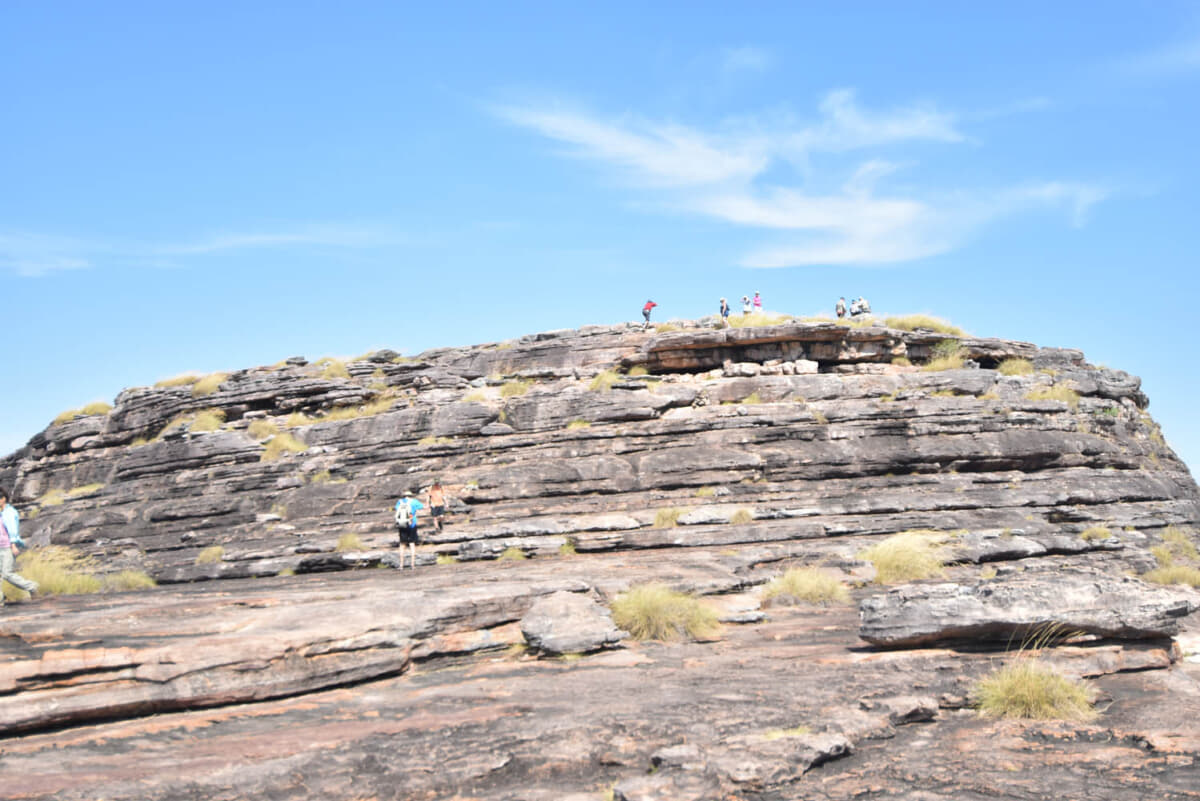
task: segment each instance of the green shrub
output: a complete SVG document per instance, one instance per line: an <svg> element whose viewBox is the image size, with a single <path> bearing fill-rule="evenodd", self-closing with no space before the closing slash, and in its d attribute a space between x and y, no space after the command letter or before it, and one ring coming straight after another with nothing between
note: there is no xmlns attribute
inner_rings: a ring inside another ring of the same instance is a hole
<svg viewBox="0 0 1200 801"><path fill-rule="evenodd" d="M1049 387L1035 388L1024 396L1026 400L1037 401L1043 401L1050 400L1064 402L1072 409L1077 409L1080 400L1079 394L1070 388L1060 385L1056 385Z"/></svg>
<svg viewBox="0 0 1200 801"><path fill-rule="evenodd" d="M656 510L653 528L671 528L676 526L678 519L682 512L680 508L664 508Z"/></svg>
<svg viewBox="0 0 1200 801"><path fill-rule="evenodd" d="M1109 539L1112 535L1108 528L1100 526L1094 526L1086 529L1080 534L1080 538L1086 541L1097 541Z"/></svg>
<svg viewBox="0 0 1200 801"><path fill-rule="evenodd" d="M781 604L803 603L814 604L849 603L851 599L847 589L837 576L828 571L812 567L790 569L781 576L775 578L767 585L763 593L763 600Z"/></svg>
<svg viewBox="0 0 1200 801"><path fill-rule="evenodd" d="M1010 376L1017 375L1026 375L1034 373L1034 366L1029 360L1021 358L1007 358L998 365L998 370L1001 374Z"/></svg>
<svg viewBox="0 0 1200 801"><path fill-rule="evenodd" d="M335 547L336 552L341 553L352 551L359 551L363 549L363 544L359 535L352 533L344 533L339 538Z"/></svg>
<svg viewBox="0 0 1200 801"><path fill-rule="evenodd" d="M621 376L613 370L605 370L594 377L589 385L589 389L593 391L609 391L616 382L620 381Z"/></svg>
<svg viewBox="0 0 1200 801"><path fill-rule="evenodd" d="M720 629L716 614L694 597L672 590L663 584L649 584L634 587L618 596L611 604L613 622L619 628L630 633L637 640L673 640L685 636L698 639L707 639L717 634Z"/></svg>
<svg viewBox="0 0 1200 801"><path fill-rule="evenodd" d="M215 409L208 409L197 412L189 427L190 432L202 432L215 431L220 429L226 418L226 414L223 410Z"/></svg>
<svg viewBox="0 0 1200 801"><path fill-rule="evenodd" d="M192 387L192 393L193 397L200 397L209 395L217 391L219 387L229 376L225 373L218 372L207 375L197 380Z"/></svg>
<svg viewBox="0 0 1200 801"><path fill-rule="evenodd" d="M1149 582L1166 585L1180 584L1187 585L1200 589L1200 569L1186 565L1173 565L1156 568L1142 575L1142 579Z"/></svg>
<svg viewBox="0 0 1200 801"><path fill-rule="evenodd" d="M298 453L306 451L308 446L287 432L282 432L275 435L266 443L265 448L260 458L261 461L271 461L279 458L286 453Z"/></svg>
<svg viewBox="0 0 1200 801"><path fill-rule="evenodd" d="M223 560L224 552L223 546L218 545L214 545L205 548L199 552L195 560L195 565L217 563Z"/></svg>
<svg viewBox="0 0 1200 801"><path fill-rule="evenodd" d="M935 345L932 350L932 359L921 368L926 371L939 371L962 368L964 364L964 355L962 345L956 340L942 340Z"/></svg>
<svg viewBox="0 0 1200 801"><path fill-rule="evenodd" d="M527 554L520 548L516 546L509 546L499 555L498 559L505 561L515 561L524 560L528 558Z"/></svg>
<svg viewBox="0 0 1200 801"><path fill-rule="evenodd" d="M746 509L737 509L730 519L730 524L740 525L750 523L754 519L751 511Z"/></svg>
<svg viewBox="0 0 1200 801"><path fill-rule="evenodd" d="M898 533L860 552L859 557L872 563L876 569L876 583L886 584L924 579L944 574L943 547L946 535L941 532L922 530L915 530Z"/></svg>
<svg viewBox="0 0 1200 801"><path fill-rule="evenodd" d="M1024 719L1085 721L1094 719L1098 714L1092 706L1092 696L1088 688L1080 682L1066 677L1051 667L1028 657L1020 656L981 680L974 687L977 708L986 716Z"/></svg>
<svg viewBox="0 0 1200 801"><path fill-rule="evenodd" d="M504 383L500 389L500 395L504 398L515 397L523 395L529 390L532 382L524 380L513 380Z"/></svg>
<svg viewBox="0 0 1200 801"><path fill-rule="evenodd" d="M921 314L899 316L889 316L885 318L884 324L890 328L913 331L919 328L956 336L962 336L966 334L963 330L944 320L933 316Z"/></svg>

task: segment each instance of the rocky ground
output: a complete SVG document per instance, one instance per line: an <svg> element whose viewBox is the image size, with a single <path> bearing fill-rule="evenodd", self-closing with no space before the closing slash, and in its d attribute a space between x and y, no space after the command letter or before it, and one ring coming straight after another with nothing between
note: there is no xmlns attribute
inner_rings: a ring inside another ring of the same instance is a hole
<svg viewBox="0 0 1200 801"><path fill-rule="evenodd" d="M142 568L161 583L145 592L46 598L6 606L0 616L0 785L6 798L670 799L947 798L1183 799L1200 797L1200 643L1196 591L1141 582L1170 531L1190 536L1200 519L1197 485L1157 432L1136 377L1088 364L1080 352L961 337L962 368L924 372L945 334L796 323L755 329L643 332L623 326L552 332L487 346L434 351L407 360L385 350L345 364L283 363L180 386L126 390L107 413L64 417L0 464L0 485L12 486L33 544L73 545L109 569ZM1089 723L991 721L971 708L973 682L1014 656L1011 647L1049 623L1082 633L1040 656L1096 690L1100 717ZM654 580L700 595L727 622L708 642L634 642L611 625L606 605L624 589ZM418 570L398 571L389 508L397 493L441 477L452 497L450 524L423 547ZM909 528L940 531L950 565L946 576L898 586L879 586L862 549ZM821 564L852 586L853 602L825 607L764 605L762 586L788 567ZM1032 372L1004 376L997 367L1015 356L1029 360ZM296 452L272 452L287 433L299 440Z"/></svg>

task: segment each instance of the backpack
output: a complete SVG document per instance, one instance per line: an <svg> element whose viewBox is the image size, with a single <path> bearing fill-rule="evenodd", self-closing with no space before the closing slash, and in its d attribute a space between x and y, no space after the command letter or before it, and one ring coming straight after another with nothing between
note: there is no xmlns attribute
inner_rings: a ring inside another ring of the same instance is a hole
<svg viewBox="0 0 1200 801"><path fill-rule="evenodd" d="M397 506L395 512L395 521L398 526L402 528L409 528L413 525L411 505L406 500L402 500Z"/></svg>

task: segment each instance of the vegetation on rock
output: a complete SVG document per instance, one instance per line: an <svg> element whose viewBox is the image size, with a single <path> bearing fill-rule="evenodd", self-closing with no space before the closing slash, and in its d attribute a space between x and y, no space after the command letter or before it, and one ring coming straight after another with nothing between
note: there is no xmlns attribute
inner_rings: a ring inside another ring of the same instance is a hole
<svg viewBox="0 0 1200 801"><path fill-rule="evenodd" d="M709 639L721 630L715 612L694 597L674 590L663 584L653 583L634 587L618 596L611 604L614 625L640 640L675 640L686 636L695 639Z"/></svg>
<svg viewBox="0 0 1200 801"><path fill-rule="evenodd" d="M1042 720L1089 721L1098 716L1092 704L1092 696L1088 688L1080 682L1067 677L1053 668L1025 655L1021 655L978 682L973 689L977 707L985 716Z"/></svg>
<svg viewBox="0 0 1200 801"><path fill-rule="evenodd" d="M877 583L886 584L924 579L944 575L944 543L947 536L941 532L925 530L913 530L898 533L860 552L859 557L875 565Z"/></svg>
<svg viewBox="0 0 1200 801"><path fill-rule="evenodd" d="M840 579L830 571L813 567L790 569L767 584L762 595L764 602L786 605L797 603L817 604L850 603L850 593Z"/></svg>

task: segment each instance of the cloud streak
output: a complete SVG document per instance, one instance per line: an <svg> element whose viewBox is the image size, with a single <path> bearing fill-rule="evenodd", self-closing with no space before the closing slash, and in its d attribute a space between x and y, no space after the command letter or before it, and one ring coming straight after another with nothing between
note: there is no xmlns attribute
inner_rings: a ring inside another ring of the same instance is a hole
<svg viewBox="0 0 1200 801"><path fill-rule="evenodd" d="M615 170L635 189L654 192L670 207L726 223L764 231L784 240L750 250L742 259L743 266L766 268L811 265L866 265L905 262L941 254L961 246L978 227L1025 210L1065 209L1076 226L1085 224L1089 210L1108 196L1108 190L1083 183L1048 181L987 192L916 190L888 192L879 188L893 173L913 167L878 157L875 151L916 143L952 146L968 141L955 114L926 104L881 110L862 107L852 89L838 89L827 93L817 106L816 118L808 121L743 119L711 131L628 116L608 120L583 112L559 109L507 107L499 110L503 119L564 145L569 156ZM779 164L807 164L806 180L789 185L780 182L772 168ZM858 155L852 168L811 167L814 162L843 162ZM808 187L831 185L839 189L819 191Z"/></svg>

